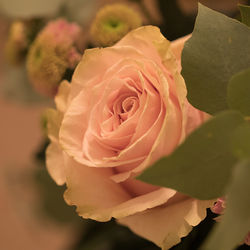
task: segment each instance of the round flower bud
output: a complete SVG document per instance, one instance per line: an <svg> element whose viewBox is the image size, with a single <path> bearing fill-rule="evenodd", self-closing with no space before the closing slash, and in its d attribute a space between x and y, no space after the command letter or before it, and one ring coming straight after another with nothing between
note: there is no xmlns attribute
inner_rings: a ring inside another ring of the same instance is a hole
<svg viewBox="0 0 250 250"><path fill-rule="evenodd" d="M123 4L111 4L113 5L108 5L100 9L95 18L93 23L91 27L91 34L93 43L99 46L110 46L118 41L131 30L136 28L142 25L142 19L140 15L135 10L128 6Z"/></svg>
<svg viewBox="0 0 250 250"><path fill-rule="evenodd" d="M56 94L58 86L64 75L67 69L73 69L80 60L81 56L77 49L75 45L77 39L80 33L80 28L78 25L70 23L62 19L57 19L59 20L49 22L45 28L39 33L37 37L32 44L29 51L27 56L27 60L26 64L28 73L31 83L38 92L44 95L49 96L53 96Z"/></svg>
<svg viewBox="0 0 250 250"><path fill-rule="evenodd" d="M6 45L5 50L6 57L9 62L14 65L18 64L24 59L28 44L27 33L27 28L24 23L25 22L20 21L16 21L12 23L10 27L9 34Z"/></svg>
<svg viewBox="0 0 250 250"><path fill-rule="evenodd" d="M34 39L36 35L42 27L44 24L44 20L39 18L35 18L31 19L28 19L24 20L14 21L11 25L9 29L9 34L6 42L5 51L5 55L7 60L13 65L18 65L24 61L28 51L30 45Z"/></svg>

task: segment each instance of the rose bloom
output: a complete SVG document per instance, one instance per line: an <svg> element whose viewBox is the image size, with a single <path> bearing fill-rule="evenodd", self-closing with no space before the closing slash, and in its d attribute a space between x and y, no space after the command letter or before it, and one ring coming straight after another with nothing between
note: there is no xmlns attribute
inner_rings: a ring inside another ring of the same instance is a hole
<svg viewBox="0 0 250 250"><path fill-rule="evenodd" d="M47 150L47 167L50 174L57 184L61 185L66 183L67 187L64 198L69 205L76 205L78 214L84 218L88 218L103 222L115 218L122 224L127 226L137 234L153 242L163 249L167 249L180 242L180 238L186 236L206 215L206 209L212 205L212 201L200 201L168 188L151 185L134 179L158 159L171 153L185 138L189 133L204 121L205 114L192 107L187 101L185 83L180 73L181 68L180 63L181 50L187 37L171 43L164 38L157 27L145 26L132 31L112 47L86 50L74 73L71 84L65 81L60 86L59 91L55 99L57 110L49 110L48 115L48 132L51 142Z"/></svg>

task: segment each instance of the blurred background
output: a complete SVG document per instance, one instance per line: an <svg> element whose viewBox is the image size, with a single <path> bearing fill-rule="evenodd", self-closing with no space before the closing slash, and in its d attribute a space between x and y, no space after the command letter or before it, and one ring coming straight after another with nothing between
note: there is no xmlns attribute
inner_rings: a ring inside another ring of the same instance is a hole
<svg viewBox="0 0 250 250"><path fill-rule="evenodd" d="M0 130L0 249L7 250L77 250L84 249L88 250L159 249L151 243L134 235L127 229L117 225L113 221L104 224L81 219L75 214L74 208L66 206L62 197L65 187L57 187L47 174L44 159L45 149L48 143L45 133L42 116L44 111L47 107L54 107L52 98L44 97L35 92L29 82L24 61L14 65L6 57L6 43L8 39L10 24L16 20L28 20L36 18L40 20L48 20L61 16L65 16L71 21L75 21L83 27L82 40L82 49L91 47L89 36L89 27L95 16L97 10L106 4L116 2L121 2L129 4L135 8L142 14L144 23L158 25L163 33L170 41L192 32L197 10L197 0L133 0L129 1L87 0L0 0L0 113L1 117ZM210 212L208 218L195 229L192 233L173 249L197 249L200 244L213 225L215 216ZM200 2L233 18L239 18L238 3L249 3L249 1L225 0L201 0ZM247 249L245 245L238 249Z"/></svg>

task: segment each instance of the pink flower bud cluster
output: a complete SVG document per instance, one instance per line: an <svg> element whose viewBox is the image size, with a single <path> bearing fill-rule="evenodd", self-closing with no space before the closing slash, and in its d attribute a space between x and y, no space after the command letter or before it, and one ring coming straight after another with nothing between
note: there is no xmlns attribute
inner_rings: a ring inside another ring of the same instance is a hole
<svg viewBox="0 0 250 250"><path fill-rule="evenodd" d="M48 24L40 34L40 39L47 40L47 41L51 46L64 48L68 50L67 57L69 64L71 68L74 68L75 66L79 61L81 56L80 55L74 45L78 38L81 30L79 26L78 25L74 23L70 23L63 19L58 19L58 20L50 22Z"/></svg>
<svg viewBox="0 0 250 250"><path fill-rule="evenodd" d="M76 45L78 39L81 31L80 27L74 23L70 23L63 19L57 19L57 20L49 22L38 35L31 46L27 56L27 69L30 81L36 90L40 93L47 96L54 96L61 81L67 69L74 69L77 64L81 59L81 55Z"/></svg>

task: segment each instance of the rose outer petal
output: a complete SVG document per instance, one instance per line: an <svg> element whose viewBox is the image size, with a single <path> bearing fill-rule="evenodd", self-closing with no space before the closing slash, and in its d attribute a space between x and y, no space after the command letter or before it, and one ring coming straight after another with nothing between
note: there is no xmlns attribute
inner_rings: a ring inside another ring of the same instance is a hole
<svg viewBox="0 0 250 250"><path fill-rule="evenodd" d="M125 218L119 219L118 222L129 227L133 231L137 234L153 242L164 250L166 250L180 242L180 238L185 236L192 230L192 226L196 226L202 220L206 217L206 208L212 205L214 201L201 201L190 198L170 205L166 204L162 206L146 210L146 211L129 216Z"/></svg>
<svg viewBox="0 0 250 250"><path fill-rule="evenodd" d="M71 205L77 205L77 213L84 218L89 218L100 221L109 221L112 217L117 218L122 218L165 203L176 194L175 190L164 188L160 188L149 193L135 197L120 184L113 182L109 177L112 173L112 169L108 168L94 168L81 165L76 162L70 157L66 157L66 181L68 188L65 193L64 197L67 203Z"/></svg>
<svg viewBox="0 0 250 250"><path fill-rule="evenodd" d="M52 142L47 148L46 151L46 166L48 171L50 175L57 184L58 185L63 185L66 181L65 171L64 160L64 154L60 147L59 148L59 144L57 143Z"/></svg>
<svg viewBox="0 0 250 250"><path fill-rule="evenodd" d="M170 46L173 52L177 59L177 60L181 61L181 57L183 48L184 48L184 44L187 40L191 38L191 35L187 35L187 36L182 37L172 42Z"/></svg>

